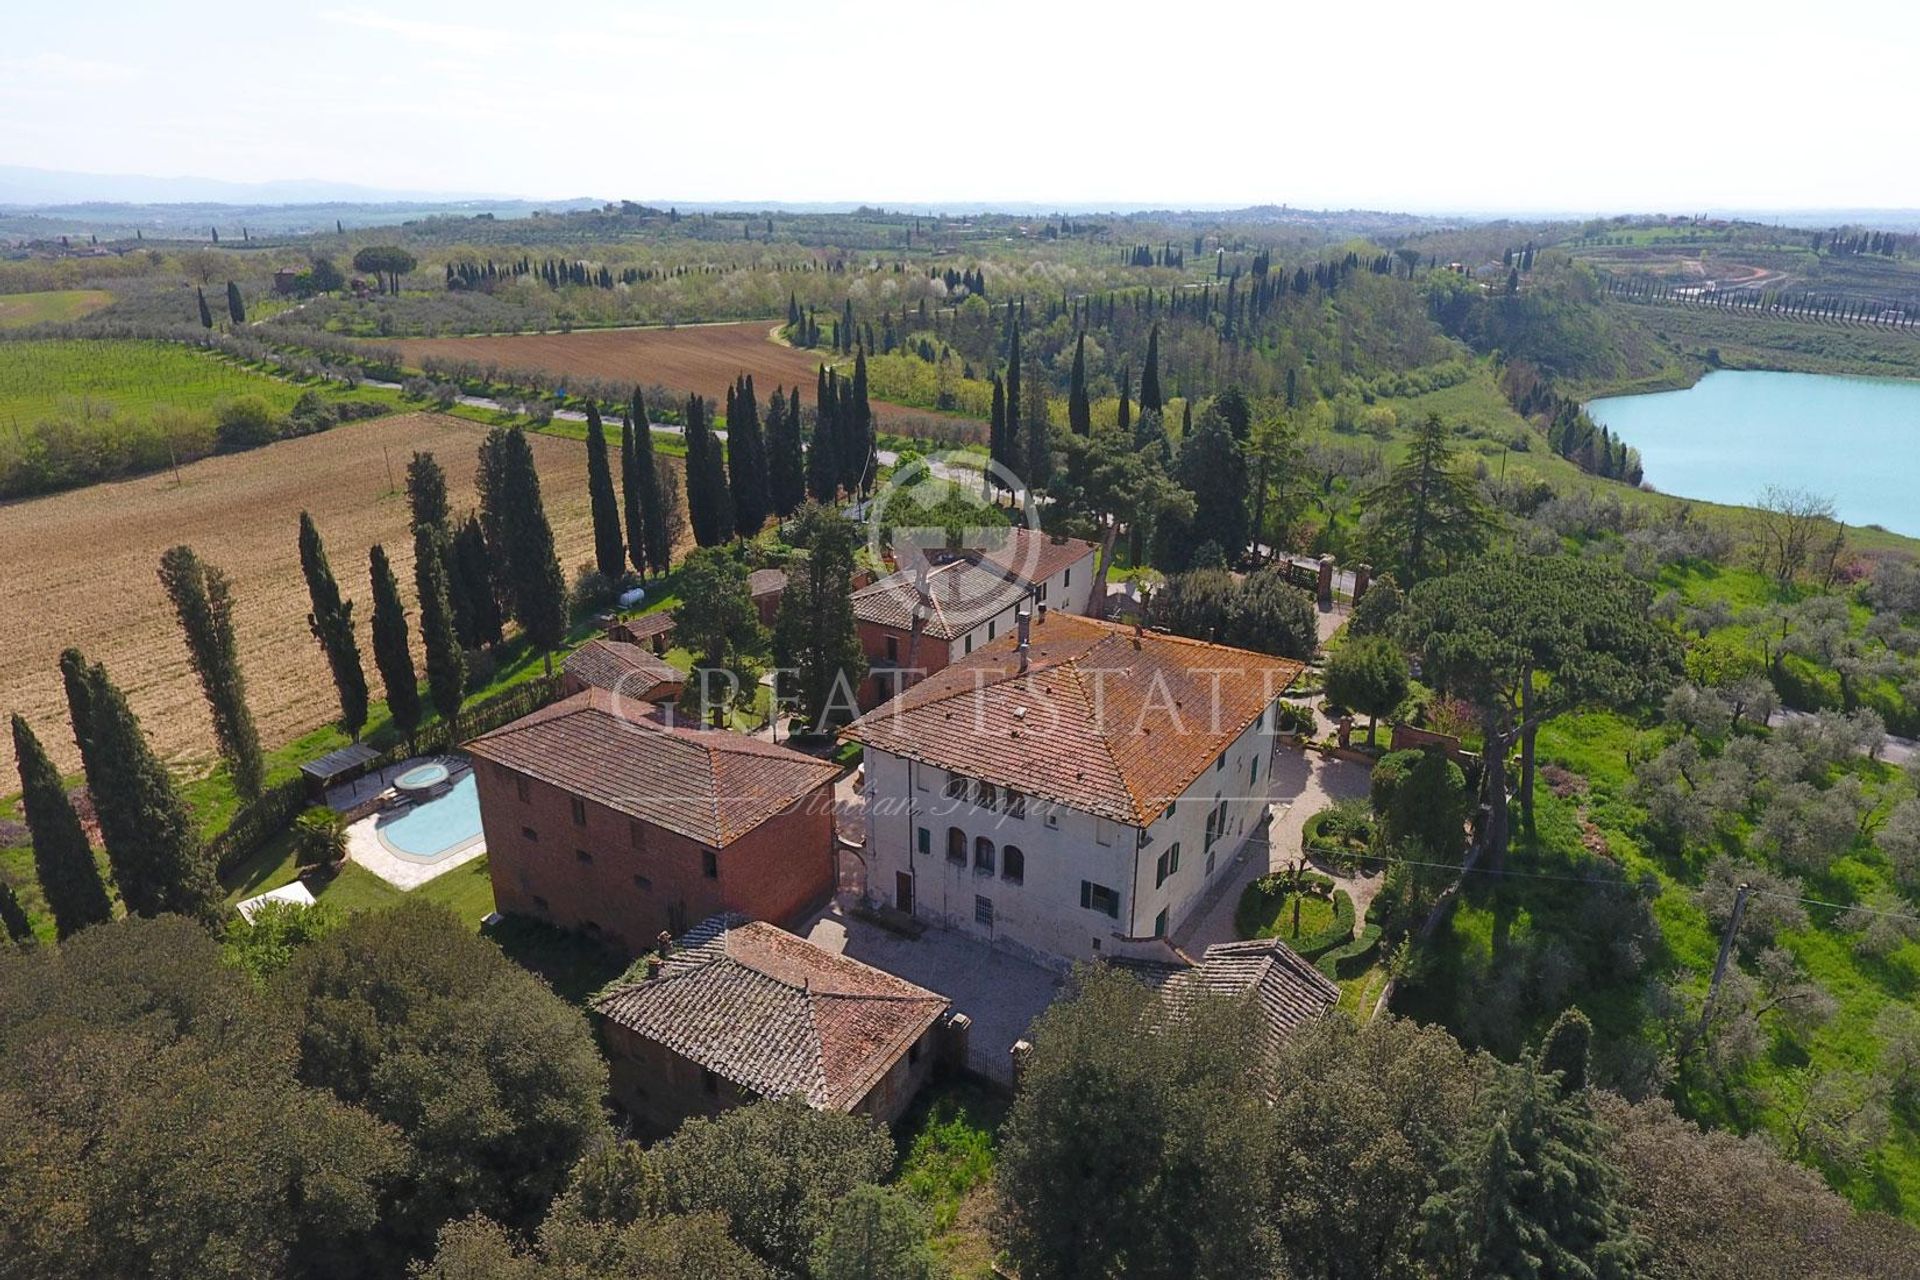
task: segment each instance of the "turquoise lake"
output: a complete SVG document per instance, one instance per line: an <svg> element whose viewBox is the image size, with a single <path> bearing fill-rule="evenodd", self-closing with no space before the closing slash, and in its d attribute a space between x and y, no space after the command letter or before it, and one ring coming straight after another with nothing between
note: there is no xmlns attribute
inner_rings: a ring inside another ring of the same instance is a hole
<svg viewBox="0 0 1920 1280"><path fill-rule="evenodd" d="M1841 518L1852 525L1877 524L1901 534L1920 536L1920 381L1752 371L1715 371L1685 390L1598 399L1587 405L1591 417L1641 452L1647 482L1664 493L1725 503L1748 504L1769 484L1803 489L1832 499Z"/></svg>

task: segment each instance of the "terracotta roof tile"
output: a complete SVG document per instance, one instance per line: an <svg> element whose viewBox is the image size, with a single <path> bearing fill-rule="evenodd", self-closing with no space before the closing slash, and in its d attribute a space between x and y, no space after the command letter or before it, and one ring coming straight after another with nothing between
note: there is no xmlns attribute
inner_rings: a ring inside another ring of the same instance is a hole
<svg viewBox="0 0 1920 1280"><path fill-rule="evenodd" d="M1301 673L1299 662L1152 632L1138 636L1129 628L1055 612L1032 624L1028 672L1020 673L1016 635L1008 635L932 675L849 725L842 736L876 749L951 770L1130 825L1146 826L1188 787Z"/></svg>
<svg viewBox="0 0 1920 1280"><path fill-rule="evenodd" d="M1271 1054L1291 1031L1328 1013L1337 1004L1341 990L1314 966L1277 939L1262 939L1209 946L1198 965L1184 966L1151 961L1116 961L1117 965L1162 990L1175 1009L1198 994L1251 999L1261 1019L1262 1039Z"/></svg>
<svg viewBox="0 0 1920 1280"><path fill-rule="evenodd" d="M729 732L668 726L647 718L653 707L600 689L588 689L470 741L465 749L477 758L501 764L638 819L719 849L838 776L838 766L764 741Z"/></svg>
<svg viewBox="0 0 1920 1280"><path fill-rule="evenodd" d="M927 568L924 582L926 614L922 634L935 639L952 640L1026 600L1033 590L1024 580L996 566L979 564L966 558ZM855 618L902 631L911 631L914 602L919 595L919 570L901 570L856 591L852 596Z"/></svg>
<svg viewBox="0 0 1920 1280"><path fill-rule="evenodd" d="M597 639L587 643L566 658L563 670L586 685L620 694L632 699L648 701L665 686L679 687L684 681L684 673L640 645L618 641Z"/></svg>
<svg viewBox="0 0 1920 1280"><path fill-rule="evenodd" d="M725 914L709 919L683 937L656 977L618 982L594 999L593 1008L614 1022L765 1098L799 1095L817 1109L846 1110L858 1104L919 1037L950 1008L947 999L850 958L832 953L768 924Z"/></svg>
<svg viewBox="0 0 1920 1280"><path fill-rule="evenodd" d="M788 575L786 570L771 568L753 570L748 576L748 585L750 596L756 598L770 593L783 592L788 584Z"/></svg>

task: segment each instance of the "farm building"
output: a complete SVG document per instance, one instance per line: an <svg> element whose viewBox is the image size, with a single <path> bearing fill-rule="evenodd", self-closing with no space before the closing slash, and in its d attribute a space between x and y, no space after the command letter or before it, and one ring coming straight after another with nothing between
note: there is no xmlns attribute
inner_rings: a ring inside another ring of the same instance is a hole
<svg viewBox="0 0 1920 1280"><path fill-rule="evenodd" d="M865 1115L883 1124L897 1119L940 1062L964 1059L964 1020L951 1019L948 999L841 954L837 955L764 922L723 914L705 921L669 949L599 995L593 1003L610 1063L612 1096L645 1133L668 1133L689 1116L711 1115L758 1099L797 1096L816 1109Z"/></svg>
<svg viewBox="0 0 1920 1280"><path fill-rule="evenodd" d="M684 683L684 673L640 645L617 641L595 639L582 646L567 657L563 664L561 686L562 696L570 696L591 688L604 690L630 702L653 705L672 701L678 698Z"/></svg>
<svg viewBox="0 0 1920 1280"><path fill-rule="evenodd" d="M1304 669L1295 661L1063 614L1046 614L918 683L846 727L842 736L863 745L868 895L895 909L1055 967L1077 960L1159 949L1200 906L1250 835L1261 829L1270 800L1278 700Z"/></svg>
<svg viewBox="0 0 1920 1280"><path fill-rule="evenodd" d="M627 619L614 621L608 625L606 639L649 648L657 655L664 653L670 645L675 626L675 620L671 610L659 610Z"/></svg>
<svg viewBox="0 0 1920 1280"><path fill-rule="evenodd" d="M748 577L749 592L763 625L770 627L774 625L788 582L788 575L784 570L771 568L753 570Z"/></svg>
<svg viewBox="0 0 1920 1280"><path fill-rule="evenodd" d="M1095 548L1089 542L1014 528L998 546L928 552L920 564L911 565L857 590L853 596L857 631L871 673L861 692L861 705L869 709L919 679L1012 632L1017 611L1023 609L1085 614L1092 600Z"/></svg>
<svg viewBox="0 0 1920 1280"><path fill-rule="evenodd" d="M717 912L732 911L778 922L795 921L831 894L834 884L833 764L743 735L675 726L633 715L615 694L593 687L469 742L497 908L576 930L633 955L664 931L673 934Z"/></svg>

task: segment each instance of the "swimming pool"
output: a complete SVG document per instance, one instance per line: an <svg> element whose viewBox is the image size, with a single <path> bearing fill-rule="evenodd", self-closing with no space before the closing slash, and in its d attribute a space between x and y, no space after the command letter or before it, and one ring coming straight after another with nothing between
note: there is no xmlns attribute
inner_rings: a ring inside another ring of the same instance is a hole
<svg viewBox="0 0 1920 1280"><path fill-rule="evenodd" d="M393 852L424 861L431 861L458 852L480 838L482 831L474 774L470 771L463 774L442 794L412 806L393 818L379 823L377 831L382 843Z"/></svg>

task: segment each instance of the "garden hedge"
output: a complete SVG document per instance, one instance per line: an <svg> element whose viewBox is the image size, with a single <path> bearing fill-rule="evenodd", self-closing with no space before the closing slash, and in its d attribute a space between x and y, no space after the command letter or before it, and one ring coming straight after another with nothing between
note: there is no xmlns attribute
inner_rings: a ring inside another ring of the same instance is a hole
<svg viewBox="0 0 1920 1280"><path fill-rule="evenodd" d="M1338 980L1355 977L1362 973L1374 963L1382 940L1382 931L1378 925L1368 924L1353 941L1328 951L1319 957L1316 963L1321 972L1331 979Z"/></svg>

